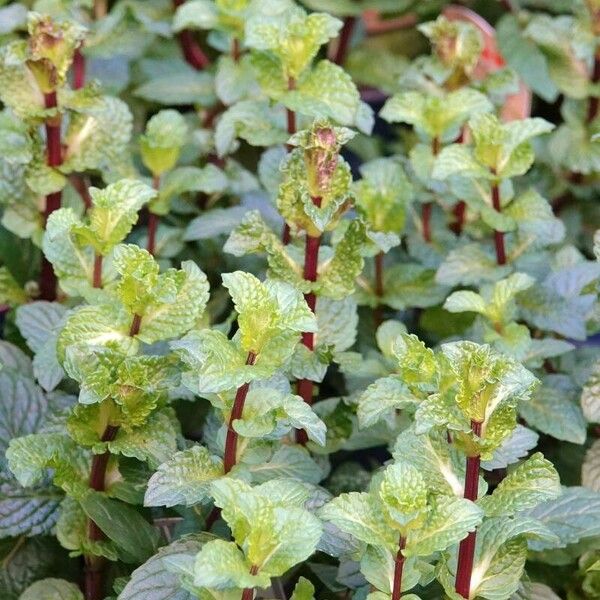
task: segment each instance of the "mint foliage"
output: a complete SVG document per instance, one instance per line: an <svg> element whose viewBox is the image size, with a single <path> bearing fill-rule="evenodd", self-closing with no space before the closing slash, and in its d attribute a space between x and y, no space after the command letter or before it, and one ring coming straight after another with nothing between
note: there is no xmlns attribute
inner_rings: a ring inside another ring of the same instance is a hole
<svg viewBox="0 0 600 600"><path fill-rule="evenodd" d="M0 2L0 598L8 600L223 600L348 598L361 599L579 600L598 597L600 498L600 356L598 352L600 256L598 209L600 58L600 5L597 0L452 4L444 1L338 0L84 0L69 2Z"/></svg>

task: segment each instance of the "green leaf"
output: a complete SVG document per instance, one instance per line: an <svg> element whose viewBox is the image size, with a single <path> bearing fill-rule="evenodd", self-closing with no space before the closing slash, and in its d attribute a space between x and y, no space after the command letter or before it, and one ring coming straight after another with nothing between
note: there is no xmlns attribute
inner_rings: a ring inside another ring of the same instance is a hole
<svg viewBox="0 0 600 600"><path fill-rule="evenodd" d="M165 74L151 79L134 90L133 94L142 99L166 105L178 105L200 104L204 106L212 106L216 100L213 83L213 76L206 72L197 72L190 68L189 72Z"/></svg>
<svg viewBox="0 0 600 600"><path fill-rule="evenodd" d="M35 354L33 361L33 367L34 373L41 386L47 391L54 389L60 382L64 376L64 372L58 361L56 347L58 333L64 322L67 311L64 306L57 303L52 303L44 301L38 301L19 307L16 314L16 323L28 346Z"/></svg>
<svg viewBox="0 0 600 600"><path fill-rule="evenodd" d="M558 94L558 90L549 75L547 62L545 56L536 45L522 33L517 17L512 14L506 14L499 20L496 28L499 47L502 54L509 64L527 83L537 95L550 102L555 100Z"/></svg>
<svg viewBox="0 0 600 600"><path fill-rule="evenodd" d="M368 544L390 547L396 546L398 541L397 533L393 532L386 523L381 512L381 507L370 494L362 492L352 492L343 494L329 502L319 510L318 514L321 519L333 523L343 531Z"/></svg>
<svg viewBox="0 0 600 600"><path fill-rule="evenodd" d="M47 482L43 482L37 487L24 489L7 473L0 473L0 538L15 537L25 535L29 537L36 535L49 533L54 526L58 517L58 511L62 495L57 489L46 486Z"/></svg>
<svg viewBox="0 0 600 600"><path fill-rule="evenodd" d="M315 551L323 532L320 521L312 514L303 508L276 506L272 511L268 511L263 522L267 524L268 532L264 531L260 524L262 514L258 514L259 523L252 528L244 544L247 557L250 564L257 565L260 571L272 577L282 575L295 565L301 563L310 557ZM302 526L298 527L299 522Z"/></svg>
<svg viewBox="0 0 600 600"><path fill-rule="evenodd" d="M407 556L426 556L438 551L442 551L464 539L468 532L474 531L481 522L483 513L475 504L465 499L442 496L434 496L431 501L431 506L427 517L421 528L409 532L404 553Z"/></svg>
<svg viewBox="0 0 600 600"><path fill-rule="evenodd" d="M183 579L176 566L183 562L192 564L195 557L201 549L206 540L199 536L186 536L161 549L145 563L133 571L131 578L118 596L119 600L193 600L194 595L183 588L181 579Z"/></svg>
<svg viewBox="0 0 600 600"><path fill-rule="evenodd" d="M208 0L190 0L177 7L173 21L173 31L178 32L186 28L199 29L213 29L217 25L219 11L216 4Z"/></svg>
<svg viewBox="0 0 600 600"><path fill-rule="evenodd" d="M36 485L42 482L49 467L54 469L54 483L71 489L80 491L86 487L82 480L82 466L81 451L71 439L62 433L38 433L15 438L11 440L6 454L9 467L21 485L25 487Z"/></svg>
<svg viewBox="0 0 600 600"><path fill-rule="evenodd" d="M596 492L600 492L600 441L596 440L587 451L582 466L581 481L583 486Z"/></svg>
<svg viewBox="0 0 600 600"><path fill-rule="evenodd" d="M495 257L491 252L475 243L462 246L450 251L436 273L436 281L441 284L450 286L461 285L477 285L483 282L496 281L508 275L511 269L508 265L498 266Z"/></svg>
<svg viewBox="0 0 600 600"><path fill-rule="evenodd" d="M224 475L222 460L215 456L211 455L207 449L201 446L195 446L191 448L174 454L167 462L163 463L149 480L144 501L145 506L169 506L182 505L191 506L203 501L209 494L210 483L215 479Z"/></svg>
<svg viewBox="0 0 600 600"><path fill-rule="evenodd" d="M318 291L328 297L339 300L353 292L356 279L363 269L364 261L362 252L366 239L366 227L361 221L353 220L347 228L342 238L335 247L332 258L320 264L316 286Z"/></svg>
<svg viewBox="0 0 600 600"><path fill-rule="evenodd" d="M214 588L218 590L237 588L267 587L271 581L268 575L260 572L256 575L250 574L251 564L235 543L222 540L214 540L205 544L197 555L194 568L194 585L201 587Z"/></svg>
<svg viewBox="0 0 600 600"><path fill-rule="evenodd" d="M485 511L486 516L508 516L533 507L542 502L553 499L559 496L561 491L558 473L550 462L544 458L541 453L536 453L509 473L507 477L503 479L491 495L483 497L477 504Z"/></svg>
<svg viewBox="0 0 600 600"><path fill-rule="evenodd" d="M390 414L399 409L409 407L415 407L418 402L418 398L416 398L402 380L397 376L391 376L379 379L368 387L358 400L358 406L357 415L359 420L360 426L364 428L372 426L381 419L389 420Z"/></svg>
<svg viewBox="0 0 600 600"><path fill-rule="evenodd" d="M300 576L295 586L292 594L289 600L315 600L315 588L313 584L307 578Z"/></svg>
<svg viewBox="0 0 600 600"><path fill-rule="evenodd" d="M107 537L126 553L127 557L140 562L145 560L156 551L159 534L135 509L121 502L108 498L97 492L90 492L81 501L82 507L88 517L94 521Z"/></svg>
<svg viewBox="0 0 600 600"><path fill-rule="evenodd" d="M585 442L587 425L581 409L576 402L577 391L572 382L567 376L555 374L544 377L541 385L534 392L530 401L520 405L519 412L530 426L557 439L577 444L581 444Z"/></svg>
<svg viewBox="0 0 600 600"><path fill-rule="evenodd" d="M272 16L258 15L247 22L245 30L246 44L251 48L262 51L269 51L281 62L285 76L297 79L304 71L316 56L320 46L336 35L342 25L341 21L325 13L314 13L308 14L302 9L298 7L288 9Z"/></svg>
<svg viewBox="0 0 600 600"><path fill-rule="evenodd" d="M389 158L379 158L362 165L360 170L363 178L354 184L353 189L356 196L356 203L357 209L364 217L370 228L377 232L392 232L399 233L404 229L406 211L414 195L413 187L400 164L396 160Z"/></svg>
<svg viewBox="0 0 600 600"><path fill-rule="evenodd" d="M563 493L556 499L550 500L524 512L524 516L537 520L555 534L558 539L540 540L533 540L529 542L530 549L538 551L550 548L563 548L571 544L600 535L600 494L582 487L563 488Z"/></svg>
<svg viewBox="0 0 600 600"><path fill-rule="evenodd" d="M71 228L71 234L80 247L88 245L93 247L96 252L105 256L119 243L125 239L138 219L138 211L156 196L156 191L140 181L129 179L123 179L102 189L91 187L89 191L92 201L92 208L88 211L89 219L88 224L80 225L75 224Z"/></svg>
<svg viewBox="0 0 600 600"><path fill-rule="evenodd" d="M21 594L19 600L83 600L84 596L77 585L62 579L49 578L38 581L29 587Z"/></svg>
<svg viewBox="0 0 600 600"><path fill-rule="evenodd" d="M188 133L187 123L182 115L176 110L168 109L156 113L148 122L144 133L140 138L140 149L143 163L156 177L173 168L177 162L181 149L186 142Z"/></svg>
<svg viewBox="0 0 600 600"><path fill-rule="evenodd" d="M370 122L363 123L361 112L360 95L350 76L340 67L327 60L322 60L301 79L294 90L288 91L279 99L289 110L317 119L330 119L342 125L353 125L366 133L370 133Z"/></svg>
<svg viewBox="0 0 600 600"><path fill-rule="evenodd" d="M388 100L381 111L380 116L390 122L401 122L411 124L419 131L424 132L429 139L451 136L469 118L474 115L490 111L492 106L489 100L481 93L471 89L465 88L442 96L426 95L420 92L410 91L397 94Z"/></svg>
<svg viewBox="0 0 600 600"><path fill-rule="evenodd" d="M269 146L285 142L289 136L286 130L285 111L273 109L267 101L259 100L241 100L226 110L220 118L215 129L215 145L218 156L222 157L235 151L235 140L239 137L253 146Z"/></svg>
<svg viewBox="0 0 600 600"><path fill-rule="evenodd" d="M289 338L290 334L316 331L316 319L300 292L287 283L269 281L262 283L253 275L240 271L222 275L224 286L228 289L237 312L241 346L245 351L257 354L272 352L274 347L284 338Z"/></svg>
<svg viewBox="0 0 600 600"><path fill-rule="evenodd" d="M65 173L80 172L90 170L103 170L109 168L113 162L123 160L123 155L127 152L132 132L132 116L127 104L119 99L108 96L99 96L94 101L72 113L68 128L65 134L65 148L61 170Z"/></svg>

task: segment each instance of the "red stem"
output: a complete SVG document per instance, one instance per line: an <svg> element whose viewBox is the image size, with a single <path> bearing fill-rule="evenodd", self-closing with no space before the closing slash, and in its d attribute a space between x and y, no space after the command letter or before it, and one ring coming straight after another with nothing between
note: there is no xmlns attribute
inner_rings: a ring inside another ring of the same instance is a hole
<svg viewBox="0 0 600 600"><path fill-rule="evenodd" d="M496 230L494 232L495 247L498 266L506 264L506 258L504 240L504 233ZM497 212L501 212L500 195L499 187L497 183L493 183L492 186L492 199L493 207Z"/></svg>
<svg viewBox="0 0 600 600"><path fill-rule="evenodd" d="M592 96L589 100L588 106L587 117L586 122L590 123L596 118L598 111L600 98L597 96ZM591 81L597 84L600 79L600 52L596 52Z"/></svg>
<svg viewBox="0 0 600 600"><path fill-rule="evenodd" d="M103 257L101 253L96 253L94 258L93 275L93 288L102 288L102 275Z"/></svg>
<svg viewBox="0 0 600 600"><path fill-rule="evenodd" d="M455 218L454 222L451 226L451 230L457 235L461 234L465 223L466 205L465 201L460 201L455 204L453 210L453 214Z"/></svg>
<svg viewBox="0 0 600 600"><path fill-rule="evenodd" d="M296 116L295 112L287 108L286 107L287 127L287 132L290 136L296 133ZM291 242L291 232L288 224L284 223L282 234L282 241L285 246ZM296 86L296 80L292 77L288 77L288 90L294 90ZM287 145L288 152L292 150L292 146Z"/></svg>
<svg viewBox="0 0 600 600"><path fill-rule="evenodd" d="M374 261L375 267L375 294L381 299L384 295L384 252L380 252L375 255ZM383 306L380 301L373 312L375 327L378 328L383 321Z"/></svg>
<svg viewBox="0 0 600 600"><path fill-rule="evenodd" d="M231 54L232 58L235 62L239 62L240 56L241 56L240 43L238 38L235 36L232 40L231 45Z"/></svg>
<svg viewBox="0 0 600 600"><path fill-rule="evenodd" d="M393 586L391 600L399 600L402 594L401 588L402 586L402 578L405 559L403 552L406 545L406 537L400 535L398 550L395 559L395 564Z"/></svg>
<svg viewBox="0 0 600 600"><path fill-rule="evenodd" d="M62 162L62 154L60 132L60 115L48 118L45 123L46 135L46 161L48 166L55 167L60 166ZM56 299L56 294L57 280L52 266L44 256L42 260L40 279L40 298L44 300L52 301ZM62 192L58 191L47 195L44 216L44 225L45 225L51 213L60 208ZM57 96L55 91L44 94L45 108L57 108Z"/></svg>
<svg viewBox="0 0 600 600"><path fill-rule="evenodd" d="M226 474L235 466L237 455L237 445L238 435L233 426L233 422L238 419L242 418L244 406L249 387L249 383L245 383L238 388L229 420L227 429L224 456L224 470ZM249 351L246 361L246 365L253 365L257 357L255 353Z"/></svg>
<svg viewBox="0 0 600 600"><path fill-rule="evenodd" d="M432 240L431 227L432 202L427 202L422 204L422 218L423 238L426 243L431 243Z"/></svg>
<svg viewBox="0 0 600 600"><path fill-rule="evenodd" d="M147 248L148 252L154 256L156 247L156 235L158 226L160 221L160 217L153 212L149 211L148 216L148 233ZM160 188L160 176L153 176L153 188L158 191Z"/></svg>
<svg viewBox="0 0 600 600"><path fill-rule="evenodd" d="M314 237L307 234L305 245L305 259L304 263L303 276L306 281L316 282L318 273L318 261L321 236ZM310 405L313 403L313 382L308 379L300 379L297 383L297 394L301 396L306 403ZM310 332L302 332L302 342L310 351L314 351L314 333ZM308 292L304 297L310 309L314 314L316 307L316 295L312 292ZM305 430L298 430L296 438L299 443L305 444L308 440ZM312 200L315 205L321 206L321 197L313 197Z"/></svg>
<svg viewBox="0 0 600 600"><path fill-rule="evenodd" d="M103 576L105 561L102 557L87 555L85 558L85 596L86 600L101 600L104 598L103 587ZM105 490L106 469L111 453L107 451L102 454L98 454L94 455L90 472L89 487L94 490L100 492ZM88 539L92 541L100 541L105 539L105 535L92 519L88 519ZM114 440L119 430L118 426L107 425L101 439L104 443Z"/></svg>
<svg viewBox="0 0 600 600"><path fill-rule="evenodd" d="M142 320L142 316L137 314L134 314L130 328L129 335L131 337L133 337L139 333L141 325Z"/></svg>
<svg viewBox="0 0 600 600"><path fill-rule="evenodd" d="M86 67L85 58L81 51L81 48L77 48L74 53L73 62L73 87L75 90L80 89L85 85L85 73Z"/></svg>
<svg viewBox="0 0 600 600"><path fill-rule="evenodd" d="M432 202L427 202L422 204L422 226L423 238L426 243L431 243L432 239L431 228L431 224ZM432 138L431 143L431 149L434 157L438 155L441 147L440 139L437 136Z"/></svg>
<svg viewBox="0 0 600 600"><path fill-rule="evenodd" d="M254 589L252 588L246 588L242 591L241 600L253 600L254 594ZM258 572L258 568L256 565L252 565L250 572L251 575L256 575Z"/></svg>
<svg viewBox="0 0 600 600"><path fill-rule="evenodd" d="M345 61L354 29L356 24L356 17L351 16L345 18L342 28L335 47L335 52L333 57L333 61L335 64L342 65Z"/></svg>
<svg viewBox="0 0 600 600"><path fill-rule="evenodd" d="M148 234L147 249L149 253L153 255L155 254L156 238L156 233L159 222L159 216L154 213L150 212L148 214Z"/></svg>
<svg viewBox="0 0 600 600"><path fill-rule="evenodd" d="M379 252L375 257L375 292L377 296L382 297L384 294L384 252Z"/></svg>
<svg viewBox="0 0 600 600"><path fill-rule="evenodd" d="M192 31L185 29L180 31L177 36L182 52L187 63L197 70L202 70L206 68L211 64L210 60L200 47L194 38ZM173 0L173 3L176 8L182 4L184 0Z"/></svg>
<svg viewBox="0 0 600 600"><path fill-rule="evenodd" d="M476 531L473 531L460 543L459 550L455 588L456 592L465 598L469 598L476 542ZM480 456L467 457L465 482L464 491L464 498L474 502L477 500L478 492L480 461ZM476 421L471 421L471 429L475 435L481 436L481 423Z"/></svg>

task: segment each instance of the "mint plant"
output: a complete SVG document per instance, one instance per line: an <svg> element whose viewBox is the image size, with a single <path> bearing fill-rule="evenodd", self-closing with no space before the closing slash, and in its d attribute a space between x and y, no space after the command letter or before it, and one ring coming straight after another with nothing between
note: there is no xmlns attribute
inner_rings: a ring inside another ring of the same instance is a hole
<svg viewBox="0 0 600 600"><path fill-rule="evenodd" d="M472 5L477 14L439 2L244 0L134 0L59 2L4 2L0 8L0 357L0 559L0 597L9 600L313 600L317 598L518 600L596 598L598 585L600 502L598 300L600 242L595 201L598 94L598 7L594 1L550 2L527 0Z"/></svg>

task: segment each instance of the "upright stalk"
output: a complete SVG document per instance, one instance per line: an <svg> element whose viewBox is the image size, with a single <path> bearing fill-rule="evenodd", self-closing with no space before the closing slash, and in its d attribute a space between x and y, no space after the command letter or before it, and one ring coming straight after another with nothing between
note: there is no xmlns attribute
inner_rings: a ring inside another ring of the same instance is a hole
<svg viewBox="0 0 600 600"><path fill-rule="evenodd" d="M381 302L385 292L384 287L384 253L380 251L380 252L376 254L374 258L375 272L375 293L379 300L377 307L375 309L374 314L375 326L378 327L383 322L383 306Z"/></svg>
<svg viewBox="0 0 600 600"><path fill-rule="evenodd" d="M102 288L102 274L103 258L102 254L96 252L94 259L93 272L93 288Z"/></svg>
<svg viewBox="0 0 600 600"><path fill-rule="evenodd" d="M450 226L451 230L457 235L461 234L464 226L466 211L466 204L463 200L459 200L455 205L453 209L454 222ZM456 143L464 143L464 127L456 141Z"/></svg>
<svg viewBox="0 0 600 600"><path fill-rule="evenodd" d="M79 47L74 51L73 62L73 87L75 90L80 89L85 85L85 73L86 67L85 58L81 51L81 47Z"/></svg>
<svg viewBox="0 0 600 600"><path fill-rule="evenodd" d="M206 68L210 65L210 60L197 43L192 32L188 29L184 29L177 34L178 39L182 52L187 63L197 70L202 70ZM173 0L173 3L176 8L182 4L184 0Z"/></svg>
<svg viewBox="0 0 600 600"><path fill-rule="evenodd" d="M246 588L242 591L241 600L252 600L254 596L254 589L252 588ZM252 565L250 569L250 574L255 576L258 572L258 567L254 565Z"/></svg>
<svg viewBox="0 0 600 600"><path fill-rule="evenodd" d="M151 211L148 211L148 233L147 248L148 252L154 256L156 248L156 234L160 219L159 216ZM153 176L153 188L158 192L160 188L160 176Z"/></svg>
<svg viewBox="0 0 600 600"><path fill-rule="evenodd" d="M422 230L423 238L426 243L431 243L432 240L431 227L432 202L425 202L422 206ZM437 136L431 139L431 148L433 156L435 157L439 154L440 148L440 141Z"/></svg>
<svg viewBox="0 0 600 600"><path fill-rule="evenodd" d="M59 114L47 119L45 123L46 135L46 161L48 166L53 167L61 166L62 160L61 137L60 133L61 121ZM56 292L57 280L52 266L44 256L42 260L40 282L40 298L44 300L53 301L56 297ZM60 208L61 202L61 191L47 194L44 215L44 225L45 225L51 213ZM57 108L57 93L53 91L44 95L45 107L48 109L53 108Z"/></svg>
<svg viewBox="0 0 600 600"><path fill-rule="evenodd" d="M344 63L347 56L352 36L356 23L356 17L350 16L344 19L343 25L338 38L333 47L334 50L332 59L335 64L341 65Z"/></svg>
<svg viewBox="0 0 600 600"><path fill-rule="evenodd" d="M586 122L589 124L596 118L598 111L600 99L598 96L593 96L589 99ZM600 81L600 48L596 51L591 81L595 84Z"/></svg>
<svg viewBox="0 0 600 600"><path fill-rule="evenodd" d="M473 531L460 543L455 584L455 591L468 600L469 597L476 542L476 531ZM474 502L477 500L478 492L480 461L480 456L467 457L464 493L464 498ZM473 433L477 436L481 436L481 423L476 421L471 421L471 428Z"/></svg>
<svg viewBox="0 0 600 600"><path fill-rule="evenodd" d="M286 107L287 127L287 132L290 136L296 133L296 117L295 112ZM282 241L285 246L290 242L291 238L290 229L288 224L284 222L284 226L282 234ZM288 90L294 90L296 86L296 80L292 77L288 77ZM287 147L288 151L291 151L292 147L288 145Z"/></svg>
<svg viewBox="0 0 600 600"><path fill-rule="evenodd" d="M234 61L235 62L239 62L241 54L240 45L239 39L237 37L233 37L232 39L231 46L231 56Z"/></svg>
<svg viewBox="0 0 600 600"><path fill-rule="evenodd" d="M107 15L108 9L108 4L107 0L94 0L94 18L97 20L102 18Z"/></svg>
<svg viewBox="0 0 600 600"><path fill-rule="evenodd" d="M103 582L103 577L105 562L105 558L86 554L85 559L85 596L86 600L102 600L104 597ZM92 460L89 483L90 488L98 492L102 492L105 490L106 468L111 454L107 451L102 454L95 454ZM105 539L105 535L102 531L92 519L88 519L88 528L87 533L89 541L96 542ZM119 430L118 426L107 425L101 439L102 441L107 442L114 440Z"/></svg>
<svg viewBox="0 0 600 600"><path fill-rule="evenodd" d="M395 559L395 563L392 594L390 600L400 600L402 593L402 579L405 560L405 556L403 555L403 551L406 545L406 537L400 535L398 549Z"/></svg>
<svg viewBox="0 0 600 600"><path fill-rule="evenodd" d="M303 278L307 281L313 282L317 281L319 252L321 236L314 237L307 234L305 245L305 256L303 272ZM302 378L297 383L297 392L308 405L312 404L313 400L313 380ZM314 333L310 332L302 332L302 344L312 352L314 349ZM308 292L304 297L310 309L314 314L316 307L316 297L314 292ZM303 444L307 442L308 438L304 430L297 431L297 441ZM323 198L316 196L311 198L315 205L320 207Z"/></svg>
<svg viewBox="0 0 600 600"><path fill-rule="evenodd" d="M502 265L506 264L506 259L504 239L504 233L495 229L494 234L495 247L497 262L498 265ZM497 212L501 213L500 192L498 184L494 182L491 190L493 207Z"/></svg>
<svg viewBox="0 0 600 600"><path fill-rule="evenodd" d="M237 389L234 404L230 416L227 429L224 456L224 470L226 474L235 466L237 455L237 445L238 435L233 426L233 422L238 419L242 418L244 406L249 387L249 383L245 383ZM246 365L253 365L256 360L257 356L254 352L249 352L246 361Z"/></svg>

